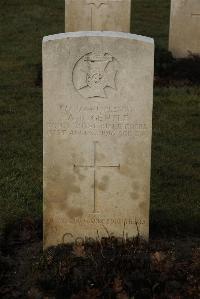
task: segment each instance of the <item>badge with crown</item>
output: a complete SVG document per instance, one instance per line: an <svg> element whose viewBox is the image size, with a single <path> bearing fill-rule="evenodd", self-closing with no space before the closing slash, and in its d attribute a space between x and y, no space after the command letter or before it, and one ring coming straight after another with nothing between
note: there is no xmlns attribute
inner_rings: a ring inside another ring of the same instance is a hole
<svg viewBox="0 0 200 299"><path fill-rule="evenodd" d="M87 54L79 60L75 66L73 76L73 80L75 88L85 97L89 98L96 97L105 98L107 97L106 92L106 88L116 89L116 82L115 82L117 71L117 62L114 57L107 53L104 53L96 51L91 53Z"/></svg>

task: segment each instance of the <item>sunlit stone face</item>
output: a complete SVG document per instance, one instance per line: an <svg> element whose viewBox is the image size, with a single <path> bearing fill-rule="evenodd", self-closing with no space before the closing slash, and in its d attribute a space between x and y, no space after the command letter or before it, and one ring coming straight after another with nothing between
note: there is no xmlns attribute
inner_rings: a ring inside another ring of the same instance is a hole
<svg viewBox="0 0 200 299"><path fill-rule="evenodd" d="M174 57L179 58L190 56L192 54L196 54L200 55L200 0L171 0L171 13L170 22L169 45L169 49L172 53Z"/></svg>
<svg viewBox="0 0 200 299"><path fill-rule="evenodd" d="M130 32L131 3L131 0L69 0L65 0L65 32L83 31L87 31L89 30L94 31L109 31Z"/></svg>
<svg viewBox="0 0 200 299"><path fill-rule="evenodd" d="M56 35L44 38L43 45L44 97L44 247L64 242L72 242L78 238L101 238L112 234L117 237L132 237L140 233L144 238L148 238L149 230L149 207L152 121L153 87L154 44L152 39L123 33L82 32Z"/></svg>

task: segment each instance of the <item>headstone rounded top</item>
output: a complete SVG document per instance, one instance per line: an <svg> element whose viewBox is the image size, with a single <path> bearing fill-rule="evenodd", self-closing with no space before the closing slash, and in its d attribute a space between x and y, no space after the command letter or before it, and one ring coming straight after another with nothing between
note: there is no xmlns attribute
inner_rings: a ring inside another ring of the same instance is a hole
<svg viewBox="0 0 200 299"><path fill-rule="evenodd" d="M148 239L149 227L150 176L153 96L154 46L153 39L137 35L115 32L89 32L66 33L45 37L43 47L43 57L44 135L44 248L61 243L72 243L79 238L98 238L107 237L107 233L120 238L123 234L127 238L138 235Z"/></svg>
<svg viewBox="0 0 200 299"><path fill-rule="evenodd" d="M119 32L107 31L80 31L76 32L71 32L63 33L52 35L46 36L43 38L43 42L45 42L62 39L68 38L85 37L103 37L123 38L128 39L145 42L149 43L154 44L154 39L149 37L128 33Z"/></svg>

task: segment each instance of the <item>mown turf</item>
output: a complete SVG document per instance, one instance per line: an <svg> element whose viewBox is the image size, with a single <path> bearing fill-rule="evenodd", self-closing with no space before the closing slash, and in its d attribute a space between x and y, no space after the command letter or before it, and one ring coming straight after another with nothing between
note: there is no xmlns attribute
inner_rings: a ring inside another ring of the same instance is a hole
<svg viewBox="0 0 200 299"><path fill-rule="evenodd" d="M0 186L0 201L1 205L0 218L0 227L2 228L7 222L24 215L42 215L42 89L36 85L37 78L41 63L41 45L43 36L64 31L64 1L16 0L1 0L0 5L1 15L0 38L0 51L1 55L0 62L0 93L1 97L0 102L0 167L1 171Z"/></svg>
<svg viewBox="0 0 200 299"><path fill-rule="evenodd" d="M199 134L199 107L200 87L195 87L191 88L187 87L183 88L172 88L155 89L154 95L154 110L152 154L151 208L151 221L152 225L151 229L152 233L157 231L165 235L182 233L184 235L198 233L199 231L200 209L199 194L200 174L199 170L200 166L199 151L200 147Z"/></svg>
<svg viewBox="0 0 200 299"><path fill-rule="evenodd" d="M0 38L0 97L0 207L0 225L1 229L9 222L22 216L42 216L42 90L37 81L41 63L41 44L43 36L64 31L64 0L53 1L49 0L1 0L0 5L1 15ZM198 197L199 197L198 186L200 181L199 168L200 164L198 152L199 146L199 116L198 112L199 106L200 87L194 87L170 88L155 88L154 109L151 198L151 230L152 234L156 232L167 235L181 233L188 235L197 233L200 216ZM133 13L132 32L154 37L156 42L156 46L167 48L169 12L169 0L134 0Z"/></svg>
<svg viewBox="0 0 200 299"><path fill-rule="evenodd" d="M131 32L133 33L153 37L155 40L156 46L163 47L167 48L168 42L169 23L170 9L170 0L132 0L132 11Z"/></svg>

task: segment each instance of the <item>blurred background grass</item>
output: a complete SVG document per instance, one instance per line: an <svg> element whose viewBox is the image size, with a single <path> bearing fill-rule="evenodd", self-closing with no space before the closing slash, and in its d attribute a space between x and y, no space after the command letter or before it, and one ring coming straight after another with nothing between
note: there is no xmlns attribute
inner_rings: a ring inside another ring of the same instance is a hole
<svg viewBox="0 0 200 299"><path fill-rule="evenodd" d="M41 68L41 51L42 37L46 35L64 32L64 0L0 0L1 15L0 38L0 136L0 230L16 219L27 216L42 217L42 89L38 81ZM154 94L152 163L151 196L151 235L159 234L163 236L174 235L194 236L198 233L200 220L199 185L200 181L199 138L199 107L200 87L196 86L170 87L155 87ZM156 46L167 49L169 21L170 0L134 0L132 7L132 19L131 30L135 33L155 38Z"/></svg>

